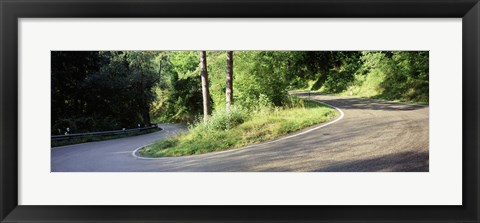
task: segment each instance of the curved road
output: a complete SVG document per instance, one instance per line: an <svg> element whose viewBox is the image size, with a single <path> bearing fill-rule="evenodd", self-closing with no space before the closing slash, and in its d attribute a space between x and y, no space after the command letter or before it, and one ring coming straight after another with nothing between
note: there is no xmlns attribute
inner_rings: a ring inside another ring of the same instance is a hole
<svg viewBox="0 0 480 223"><path fill-rule="evenodd" d="M186 172L235 171L245 172L260 171L276 172L281 171L309 171L335 172L388 171L429 171L429 125L428 118L429 110L428 106L413 105L375 100L336 96L312 95L311 98L337 107L344 112L344 117L335 123L288 139L250 146L238 149L199 155L180 157L168 157L156 159L140 159L133 156L132 152L137 148L186 129L175 125L160 125L165 130L145 135L99 142L95 142L59 147L51 149L51 172L119 172L182 171Z"/></svg>

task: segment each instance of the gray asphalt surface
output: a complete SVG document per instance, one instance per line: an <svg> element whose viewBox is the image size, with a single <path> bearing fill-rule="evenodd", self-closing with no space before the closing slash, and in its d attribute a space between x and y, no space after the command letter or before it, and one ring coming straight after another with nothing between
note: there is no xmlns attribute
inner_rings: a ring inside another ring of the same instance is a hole
<svg viewBox="0 0 480 223"><path fill-rule="evenodd" d="M311 98L337 107L344 112L344 118L330 125L294 137L265 144L255 145L243 148L199 155L180 157L168 157L157 159L140 159L133 156L131 152L142 146L176 133L185 130L185 127L170 125L161 125L164 130L146 135L53 148L51 150L51 172L168 172L172 171L191 172L223 172L227 171L244 172L260 171L269 172L297 171L306 172L316 171L325 172L362 172L383 171L406 172L404 171L422 172L429 171L429 127L428 118L429 110L428 106L423 106L349 97L318 95L312 95Z"/></svg>

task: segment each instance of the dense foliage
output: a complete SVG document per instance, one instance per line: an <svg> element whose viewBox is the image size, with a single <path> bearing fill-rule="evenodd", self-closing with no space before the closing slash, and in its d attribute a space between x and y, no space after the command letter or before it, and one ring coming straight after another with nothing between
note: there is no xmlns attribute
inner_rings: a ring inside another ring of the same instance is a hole
<svg viewBox="0 0 480 223"><path fill-rule="evenodd" d="M154 65L155 54L148 52L52 52L52 84L51 88L52 94L52 130L52 134L63 134L68 128L70 133L96 131L138 127L138 125L145 126L150 124L150 105L156 96L153 91L153 87L157 85L159 78Z"/></svg>
<svg viewBox="0 0 480 223"><path fill-rule="evenodd" d="M94 52L78 51L74 52L62 51L52 51L52 134L63 134L68 126L71 133L129 128L148 125L152 122L171 122L196 123L202 113L202 90L200 80L199 51L164 52L156 51L108 51ZM262 107L285 107L289 102L288 90L305 89L331 93L395 100L428 103L429 81L429 52L405 51L365 52L359 51L234 51L233 56L233 103L236 109L249 112L257 111ZM209 51L207 54L209 82L209 106L215 115L225 108L226 94L226 51Z"/></svg>
<svg viewBox="0 0 480 223"><path fill-rule="evenodd" d="M353 88L352 90L354 95L392 100L407 101L425 103L429 103L429 56L428 52L404 52L366 52L361 55L361 67L354 74L354 80L352 84Z"/></svg>

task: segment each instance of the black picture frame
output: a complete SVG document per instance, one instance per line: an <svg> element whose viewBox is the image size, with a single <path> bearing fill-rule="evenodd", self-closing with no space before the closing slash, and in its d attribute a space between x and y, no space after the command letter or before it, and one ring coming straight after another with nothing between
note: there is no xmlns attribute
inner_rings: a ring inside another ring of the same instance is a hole
<svg viewBox="0 0 480 223"><path fill-rule="evenodd" d="M479 64L480 60L479 27L480 6L477 0L275 0L141 0L98 1L92 0L0 0L1 25L0 30L1 41L0 64L1 69L0 82L0 179L0 222L243 222L379 222L479 222L479 130ZM462 84L463 104L463 205L459 206L30 206L18 205L18 141L18 78L17 74L18 54L18 18L72 18L74 17L98 18L167 17L210 17L215 18L238 17L256 17L261 18L292 17L403 18L462 18L463 64Z"/></svg>

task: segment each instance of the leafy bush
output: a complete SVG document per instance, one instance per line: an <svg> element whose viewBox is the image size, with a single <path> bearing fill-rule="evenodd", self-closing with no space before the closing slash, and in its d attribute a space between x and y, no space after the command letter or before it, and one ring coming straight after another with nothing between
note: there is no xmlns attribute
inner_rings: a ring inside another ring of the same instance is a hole
<svg viewBox="0 0 480 223"><path fill-rule="evenodd" d="M306 103L306 101L305 100L295 96L289 95L284 102L284 103L283 107L288 108L304 108Z"/></svg>
<svg viewBox="0 0 480 223"><path fill-rule="evenodd" d="M226 130L233 128L238 125L243 123L248 117L248 112L240 107L232 106L229 111L225 110L226 109L220 110L216 110L205 122L203 119L199 119L192 127L191 129L197 132L213 131Z"/></svg>
<svg viewBox="0 0 480 223"><path fill-rule="evenodd" d="M389 100L409 101L423 103L428 103L429 99L429 83L428 52L402 52L363 52L361 59L363 64L354 75L354 82L353 94L358 96L365 97L379 98ZM350 91L346 90L341 94L348 95Z"/></svg>
<svg viewBox="0 0 480 223"><path fill-rule="evenodd" d="M70 128L71 131L75 129L76 129L75 121L71 119L61 119L54 123L51 130L52 135L61 135L65 134L67 128Z"/></svg>

